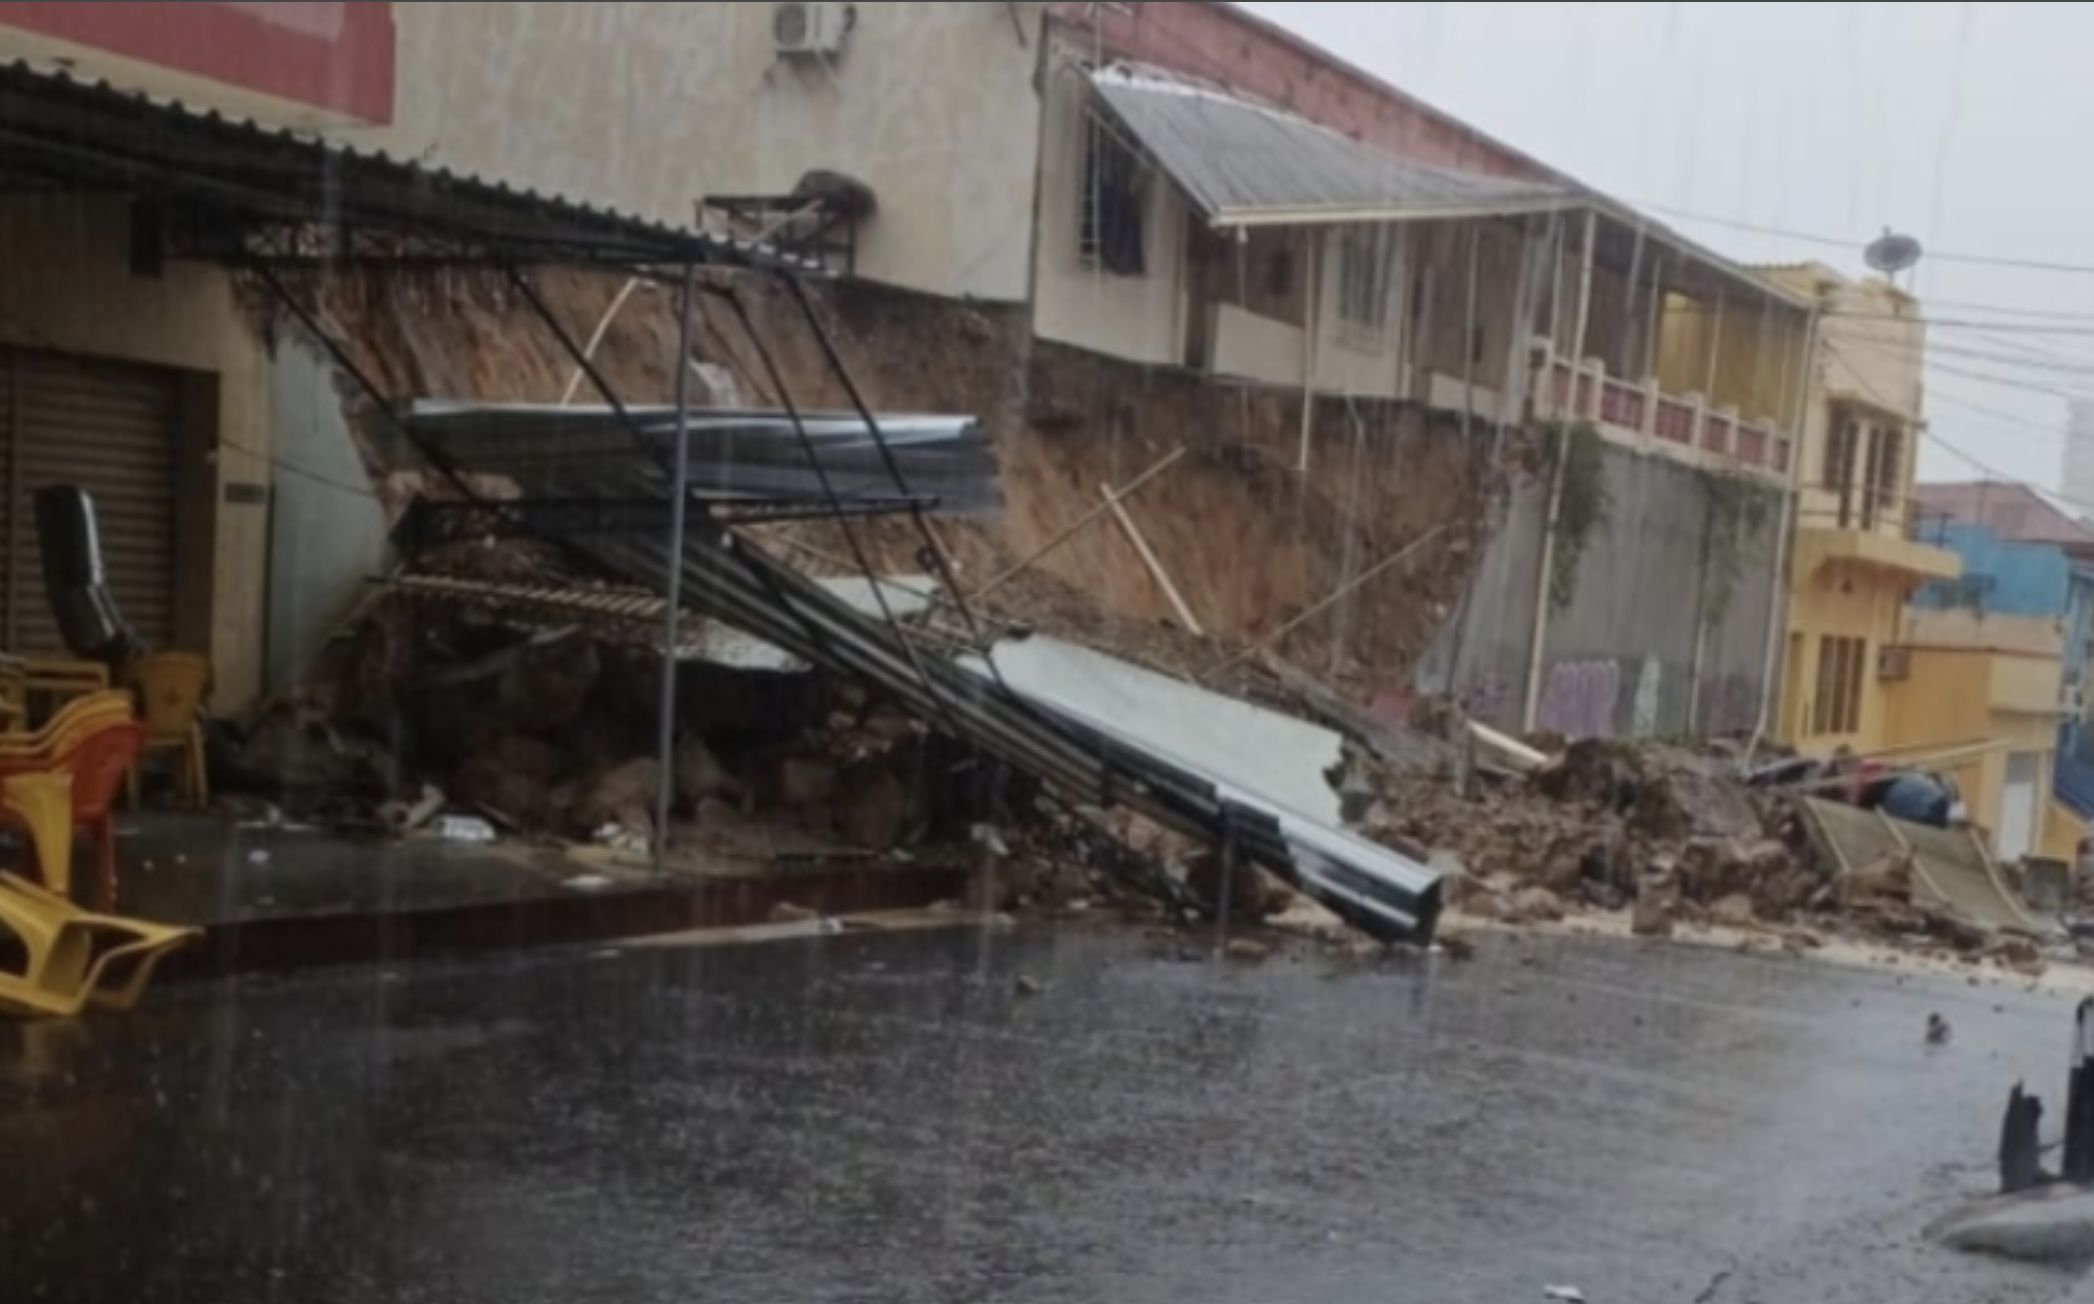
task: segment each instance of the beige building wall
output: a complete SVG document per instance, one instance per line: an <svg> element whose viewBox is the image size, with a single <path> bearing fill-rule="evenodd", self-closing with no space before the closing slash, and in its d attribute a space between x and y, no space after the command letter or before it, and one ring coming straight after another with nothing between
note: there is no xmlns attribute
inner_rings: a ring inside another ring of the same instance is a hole
<svg viewBox="0 0 2094 1304"><path fill-rule="evenodd" d="M1840 495L1825 484L1825 458L1835 407L1846 406L1889 417L1905 430L1897 498L1879 528L1898 535L1904 532L1916 469L1919 432L1923 425L1923 354L1926 334L1918 301L1878 280L1855 282L1818 263L1766 269L1767 278L1794 292L1817 298L1821 308L1804 412L1798 518L1806 526L1828 526L1836 521Z"/></svg>
<svg viewBox="0 0 2094 1304"><path fill-rule="evenodd" d="M837 56L778 56L772 35L773 3L753 3L434 3L393 5L396 57L394 120L377 126L12 28L0 31L0 54L69 68L167 97L494 181L688 227L704 194L786 193L810 169L845 171L874 188L880 209L858 229L857 272L875 280L941 294L1017 302L1025 297L1039 110L1034 84L1044 4L856 3L856 21Z"/></svg>
<svg viewBox="0 0 2094 1304"><path fill-rule="evenodd" d="M403 4L395 7L398 91L392 126L337 131L338 138L471 174L688 226L702 194L787 193L807 170L848 172L875 190L879 211L858 227L857 272L870 279L940 294L1017 302L1025 298L1039 104L1034 85L1044 6L1036 4L857 3L855 25L834 58L777 55L772 37L772 3L606 3Z"/></svg>
<svg viewBox="0 0 2094 1304"><path fill-rule="evenodd" d="M177 451L177 637L188 646L210 651L218 684L212 703L220 711L236 710L256 696L261 682L269 519L267 501L228 500L227 486L271 483L270 358L236 302L230 276L216 265L171 261L157 277L131 274L128 205L121 197L14 197L0 204L0 249L6 250L9 270L0 279L0 343L180 370L183 406L195 416Z"/></svg>

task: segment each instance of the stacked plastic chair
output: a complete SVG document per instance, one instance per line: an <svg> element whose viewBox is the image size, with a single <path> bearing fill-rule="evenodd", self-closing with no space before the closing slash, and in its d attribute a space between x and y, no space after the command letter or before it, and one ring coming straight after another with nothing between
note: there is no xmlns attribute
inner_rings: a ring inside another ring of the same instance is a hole
<svg viewBox="0 0 2094 1304"><path fill-rule="evenodd" d="M114 908L117 883L111 812L117 795L144 746L147 731L135 716L131 696L121 690L91 693L68 702L40 730L0 734L0 818L27 832L44 886L0 872L0 925L21 940L28 959L21 974L0 972L0 1007L31 1014L71 1015L91 1002L122 1008L134 1003L161 955L201 934L199 930L164 926L81 909L69 899L72 844L75 828L88 827L98 844L98 896L104 911Z"/></svg>

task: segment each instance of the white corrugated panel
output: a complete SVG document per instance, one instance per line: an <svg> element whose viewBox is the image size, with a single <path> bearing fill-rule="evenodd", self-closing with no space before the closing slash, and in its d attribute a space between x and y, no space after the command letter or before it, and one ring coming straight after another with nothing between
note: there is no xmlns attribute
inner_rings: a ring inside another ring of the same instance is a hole
<svg viewBox="0 0 2094 1304"><path fill-rule="evenodd" d="M65 651L44 590L33 508L34 492L47 484L74 483L86 488L95 502L105 569L118 609L148 647L169 647L173 624L174 536L173 522L176 385L170 372L41 352L12 351L5 356L10 380L5 446L6 516L0 522L10 544L6 604L12 647L26 651Z"/></svg>

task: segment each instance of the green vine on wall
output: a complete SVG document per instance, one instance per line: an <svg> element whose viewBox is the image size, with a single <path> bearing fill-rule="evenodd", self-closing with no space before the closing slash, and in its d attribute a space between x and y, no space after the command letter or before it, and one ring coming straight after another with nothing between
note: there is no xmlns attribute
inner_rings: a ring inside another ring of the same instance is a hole
<svg viewBox="0 0 2094 1304"><path fill-rule="evenodd" d="M1706 623L1714 627L1723 620L1743 572L1748 546L1757 541L1772 517L1779 494L1735 477L1699 472L1708 511L1702 539L1702 568L1705 579Z"/></svg>
<svg viewBox="0 0 2094 1304"><path fill-rule="evenodd" d="M1590 423L1579 423L1566 429L1557 429L1557 456L1562 457L1556 527L1549 579L1550 607L1558 612L1568 607L1575 594L1580 559L1595 530L1604 527L1613 506L1604 473L1602 437Z"/></svg>

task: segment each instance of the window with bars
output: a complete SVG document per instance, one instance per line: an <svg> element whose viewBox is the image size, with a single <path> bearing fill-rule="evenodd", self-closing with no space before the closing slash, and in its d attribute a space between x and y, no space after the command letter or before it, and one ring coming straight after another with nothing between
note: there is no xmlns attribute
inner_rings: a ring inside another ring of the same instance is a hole
<svg viewBox="0 0 2094 1304"><path fill-rule="evenodd" d="M1146 176L1140 160L1125 143L1094 122L1088 134L1085 167L1079 192L1078 255L1112 274L1138 276L1144 273L1144 213Z"/></svg>
<svg viewBox="0 0 2094 1304"><path fill-rule="evenodd" d="M1391 267L1389 232L1385 227L1363 226L1345 228L1340 232L1338 246L1338 318L1341 323L1359 333L1378 336L1386 324Z"/></svg>
<svg viewBox="0 0 2094 1304"><path fill-rule="evenodd" d="M1812 713L1812 732L1818 734L1839 734L1856 732L1860 727L1862 695L1865 683L1868 646L1866 638L1829 635L1820 638L1815 697Z"/></svg>

